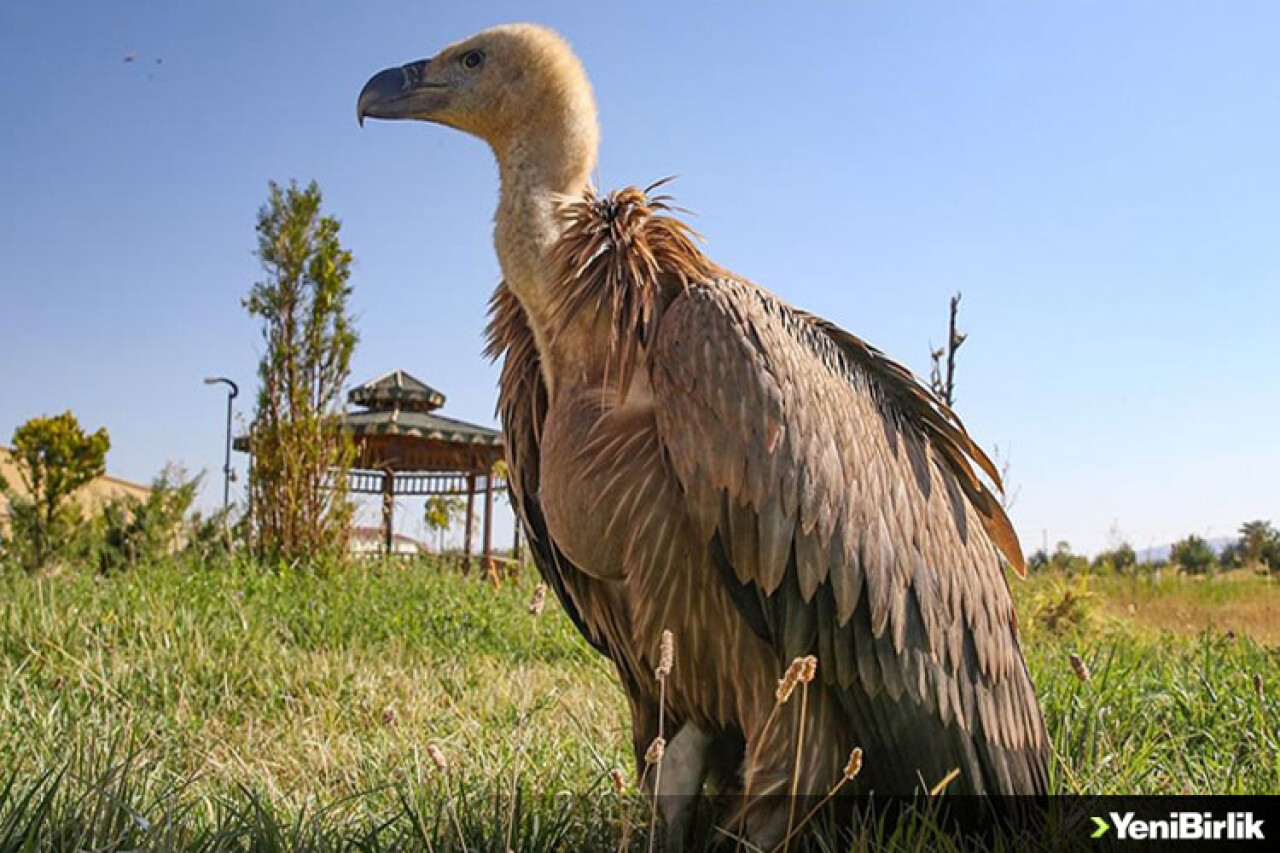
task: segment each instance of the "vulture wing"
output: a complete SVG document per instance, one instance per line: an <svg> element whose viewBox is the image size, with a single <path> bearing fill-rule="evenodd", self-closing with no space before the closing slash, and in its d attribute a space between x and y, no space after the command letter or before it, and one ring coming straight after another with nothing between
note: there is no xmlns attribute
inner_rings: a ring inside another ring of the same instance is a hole
<svg viewBox="0 0 1280 853"><path fill-rule="evenodd" d="M658 434L697 533L710 547L732 597L748 622L776 648L781 666L798 655L816 654L821 676L854 722L880 791L906 793L961 769L951 792L1041 793L1046 787L1047 738L1019 646L1015 614L999 552L1019 571L1024 566L1015 534L998 503L973 472L970 459L998 481L994 469L951 412L916 382L910 373L852 335L819 318L797 311L749 282L726 276L687 284L665 307L647 353Z"/></svg>
<svg viewBox="0 0 1280 853"><path fill-rule="evenodd" d="M495 291L490 303L487 355L495 359L503 357L498 408L503 427L513 507L526 532L529 548L541 575L553 591L574 625L593 647L608 655L605 639L589 627L570 595L569 586L589 582L555 544L548 530L539 499L541 429L546 417L548 401L535 342L524 311L515 297L502 282Z"/></svg>

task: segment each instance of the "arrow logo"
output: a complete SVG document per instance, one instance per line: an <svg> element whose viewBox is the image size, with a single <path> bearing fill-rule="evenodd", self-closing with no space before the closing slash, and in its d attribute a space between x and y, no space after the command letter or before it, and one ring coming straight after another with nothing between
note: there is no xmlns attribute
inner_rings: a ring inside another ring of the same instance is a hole
<svg viewBox="0 0 1280 853"><path fill-rule="evenodd" d="M1110 828L1107 822L1101 818L1093 815L1092 819L1096 826L1096 830L1092 833L1091 838L1099 838L1105 834Z"/></svg>

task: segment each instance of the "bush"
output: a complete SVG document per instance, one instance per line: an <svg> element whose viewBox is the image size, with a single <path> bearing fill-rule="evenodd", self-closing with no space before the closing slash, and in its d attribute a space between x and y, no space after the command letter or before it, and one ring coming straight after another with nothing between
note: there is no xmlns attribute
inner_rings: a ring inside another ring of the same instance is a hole
<svg viewBox="0 0 1280 853"><path fill-rule="evenodd" d="M1216 567L1217 562L1215 553L1205 540L1193 534L1174 544L1170 557L1171 561L1179 566L1186 572L1190 574L1202 574L1210 572Z"/></svg>
<svg viewBox="0 0 1280 853"><path fill-rule="evenodd" d="M200 483L200 477L188 478L180 467L167 466L153 481L150 492L145 500L129 497L115 499L104 506L101 516L94 522L98 532L96 546L98 572L106 574L165 557L187 544L183 525Z"/></svg>
<svg viewBox="0 0 1280 853"><path fill-rule="evenodd" d="M1123 543L1114 548L1100 553L1094 558L1092 565L1093 570L1099 572L1115 572L1124 573L1131 572L1137 564L1136 554L1133 548L1127 543Z"/></svg>
<svg viewBox="0 0 1280 853"><path fill-rule="evenodd" d="M61 504L51 512L43 512L35 501L13 494L8 497L9 537L0 542L0 558L6 565L32 572L66 562L74 562L83 555L85 540L83 533L83 519L79 509L72 504Z"/></svg>
<svg viewBox="0 0 1280 853"><path fill-rule="evenodd" d="M183 552L202 563L213 562L224 558L233 551L237 542L243 542L246 535L244 517L234 524L231 520L229 509L219 509L207 517L198 512L193 512L187 524L187 539Z"/></svg>
<svg viewBox="0 0 1280 853"><path fill-rule="evenodd" d="M1055 547L1053 554L1049 559L1049 567L1060 572L1068 574L1083 574L1089 569L1089 561L1083 556L1074 554L1069 543L1065 541L1059 541Z"/></svg>
<svg viewBox="0 0 1280 853"><path fill-rule="evenodd" d="M1084 630L1091 625L1097 598L1088 590L1088 577L1076 580L1052 579L1046 584L1038 588L1032 600L1032 613L1034 621L1050 633L1061 634Z"/></svg>
<svg viewBox="0 0 1280 853"><path fill-rule="evenodd" d="M1272 539L1263 549L1261 553L1261 562L1272 572L1280 572L1280 539Z"/></svg>
<svg viewBox="0 0 1280 853"><path fill-rule="evenodd" d="M1224 548L1218 555L1217 559L1221 568L1226 569L1234 569L1239 568L1245 565L1247 554L1239 543L1232 543Z"/></svg>

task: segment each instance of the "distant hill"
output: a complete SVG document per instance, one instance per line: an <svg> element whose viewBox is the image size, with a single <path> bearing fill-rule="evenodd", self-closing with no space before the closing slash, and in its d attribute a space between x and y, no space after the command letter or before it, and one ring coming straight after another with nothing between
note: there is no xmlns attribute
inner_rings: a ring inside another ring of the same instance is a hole
<svg viewBox="0 0 1280 853"><path fill-rule="evenodd" d="M1173 546L1171 543L1136 551L1137 561L1141 563L1164 562L1169 560ZM1238 536L1225 536L1206 540L1215 553L1220 555L1227 547L1238 542Z"/></svg>

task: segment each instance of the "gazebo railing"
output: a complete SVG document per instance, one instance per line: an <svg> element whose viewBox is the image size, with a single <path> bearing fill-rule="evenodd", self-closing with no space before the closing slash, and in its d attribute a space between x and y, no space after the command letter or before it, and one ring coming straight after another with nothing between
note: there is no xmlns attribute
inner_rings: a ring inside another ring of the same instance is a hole
<svg viewBox="0 0 1280 853"><path fill-rule="evenodd" d="M475 492L484 492L489 486L486 475L479 473L472 475L462 472L393 472L393 493L398 496L468 495L469 489L469 477L473 477ZM368 494L385 494L387 490L386 478L389 474L383 471L351 470L348 474L348 490L353 493ZM493 476L493 488L500 491L508 487L504 477Z"/></svg>

